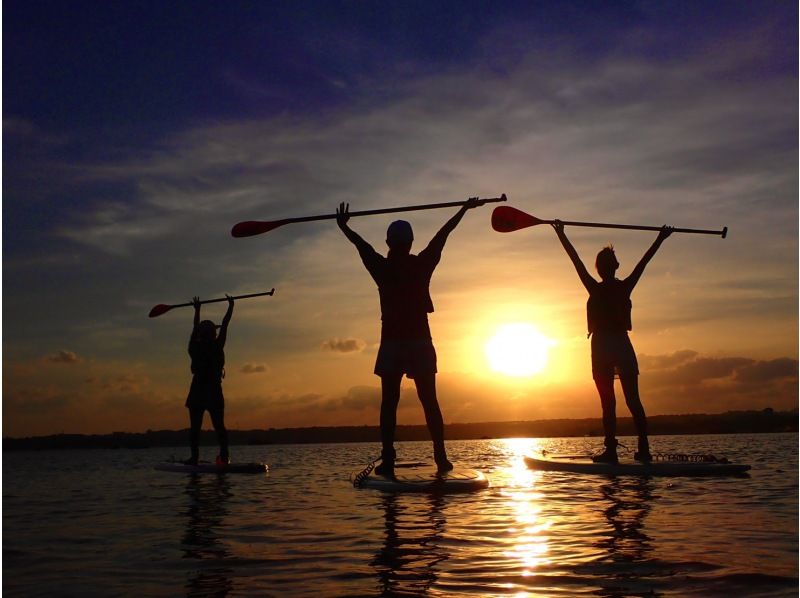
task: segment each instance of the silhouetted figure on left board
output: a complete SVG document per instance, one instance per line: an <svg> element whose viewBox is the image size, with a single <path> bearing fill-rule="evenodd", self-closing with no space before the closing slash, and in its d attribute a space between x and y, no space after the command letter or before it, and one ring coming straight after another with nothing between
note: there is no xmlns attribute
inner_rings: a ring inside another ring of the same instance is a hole
<svg viewBox="0 0 800 598"><path fill-rule="evenodd" d="M225 360L224 350L228 327L233 313L234 299L227 295L228 308L217 333L217 326L210 320L200 320L201 305L198 297L193 297L194 313L193 328L188 347L188 351L191 358L192 381L186 403L190 416L190 434L191 458L185 462L196 466L199 458L199 437L205 411L208 411L220 445L220 452L216 460L217 464L223 465L230 463L227 433L224 423L224 399L222 389Z"/></svg>
<svg viewBox="0 0 800 598"><path fill-rule="evenodd" d="M627 278L620 280L614 277L619 265L612 246L605 247L597 255L595 265L601 279L600 283L591 276L564 232L564 225L556 220L552 225L589 295L587 306L588 331L591 341L592 374L601 399L604 433L604 452L594 457L595 461L616 463L618 459L616 449L616 400L614 392L614 378L616 373L619 377L626 403L632 414L638 435L638 448L633 458L648 463L652 458L649 448L646 417L639 394L638 381L638 362L627 332L632 329L630 296L646 267L663 242L672 232L672 227L663 226L656 239Z"/></svg>
<svg viewBox="0 0 800 598"><path fill-rule="evenodd" d="M378 286L382 318L381 340L374 371L381 378L382 394L380 417L382 448L381 463L375 470L379 475L393 476L396 453L393 445L396 426L396 412L400 396L401 381L404 374L415 381L417 393L424 410L427 426L433 441L434 459L440 472L449 471L454 467L448 460L444 443L443 420L436 393L436 355L431 336L427 314L434 311L429 291L429 284L434 270L439 262L446 240L468 210L484 204L477 198L472 198L440 229L426 247L416 255L410 253L413 237L412 225L402 220L392 222L387 230L388 255L384 257L347 225L349 206L342 203L337 210L337 224L348 239L355 245L364 264Z"/></svg>

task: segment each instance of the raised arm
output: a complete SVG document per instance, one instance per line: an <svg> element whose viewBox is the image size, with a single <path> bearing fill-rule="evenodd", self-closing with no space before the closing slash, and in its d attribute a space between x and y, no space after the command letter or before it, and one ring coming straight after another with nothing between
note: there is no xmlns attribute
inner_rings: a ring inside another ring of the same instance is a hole
<svg viewBox="0 0 800 598"><path fill-rule="evenodd" d="M564 231L564 224L557 220L552 223L552 225L561 243L572 262L584 287L590 292L592 288L597 282L589 273L586 268L575 249L567 237Z"/></svg>
<svg viewBox="0 0 800 598"><path fill-rule="evenodd" d="M671 235L674 227L663 225L656 239L649 249L645 253L630 275L625 280L631 290L635 287L645 268L660 247L664 240Z"/></svg>
<svg viewBox="0 0 800 598"><path fill-rule="evenodd" d="M337 225L349 241L354 244L362 257L366 254L375 253L374 248L346 224L349 220L349 204L342 202L336 210L336 217Z"/></svg>
<svg viewBox="0 0 800 598"><path fill-rule="evenodd" d="M466 212L470 209L484 205L485 202L476 197L468 199L454 216L449 219L434 236L425 250L432 250L438 253L442 251L449 235L456 227L460 222Z"/></svg>
<svg viewBox="0 0 800 598"><path fill-rule="evenodd" d="M228 302L228 308L224 317L223 318L217 339L220 347L224 347L226 341L228 326L232 317L234 306L234 300L231 296L226 294Z"/></svg>
<svg viewBox="0 0 800 598"><path fill-rule="evenodd" d="M200 300L198 296L193 296L192 302L194 309L193 325L192 332L190 338L190 343L196 340L196 336L200 319L200 313L201 305Z"/></svg>

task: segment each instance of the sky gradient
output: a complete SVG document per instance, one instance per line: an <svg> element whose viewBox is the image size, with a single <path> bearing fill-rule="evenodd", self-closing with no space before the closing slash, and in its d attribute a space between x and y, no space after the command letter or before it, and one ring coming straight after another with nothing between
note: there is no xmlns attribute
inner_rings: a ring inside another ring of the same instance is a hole
<svg viewBox="0 0 800 598"><path fill-rule="evenodd" d="M22 2L3 2L3 435L9 436L186 428L191 308L148 319L151 306L277 289L274 296L237 302L226 345L226 421L233 428L378 424L379 380L372 372L381 327L377 291L354 249L331 221L288 225L256 238L233 239L229 229L237 222L331 213L342 200L356 210L507 195L509 204L539 217L730 230L727 238L675 234L662 245L633 294L633 342L640 360L642 400L648 415L735 410L798 407L798 6L793 2L438 3L168 3ZM439 359L439 395L446 423L600 416L585 330L585 291L549 225L503 235L492 231L488 206L470 211L451 236L433 278L431 327ZM499 326L515 322L530 323L551 341L546 368L531 377L510 377L491 371L483 349ZM566 228L590 272L599 248L613 242L624 278L655 238L655 233ZM410 213L419 251L455 210ZM352 219L350 225L382 253L389 216ZM406 379L398 423L422 423L422 411ZM201 313L218 322L226 309L217 303Z"/></svg>

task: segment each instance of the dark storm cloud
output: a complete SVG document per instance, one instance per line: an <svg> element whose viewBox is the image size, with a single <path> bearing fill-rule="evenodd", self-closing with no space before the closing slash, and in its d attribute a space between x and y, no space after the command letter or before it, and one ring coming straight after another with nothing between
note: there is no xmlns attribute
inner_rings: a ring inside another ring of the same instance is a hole
<svg viewBox="0 0 800 598"><path fill-rule="evenodd" d="M701 384L702 382L731 377L738 369L755 363L753 359L738 357L715 358L705 357L697 357L691 361L682 363L671 369L663 369L651 372L642 372L642 377L647 379L648 383L655 386L665 386L676 387Z"/></svg>
<svg viewBox="0 0 800 598"><path fill-rule="evenodd" d="M641 370L656 370L674 367L694 358L699 354L695 351L691 350L680 350L668 355L655 356L645 355L640 355L637 357L639 364Z"/></svg>
<svg viewBox="0 0 800 598"><path fill-rule="evenodd" d="M642 396L645 404L654 407L656 413L697 412L712 413L735 409L764 408L768 406L780 409L797 408L798 359L786 357L768 360L760 360L744 357L729 357L721 358L701 356L692 351L684 350L671 355L646 357L646 362L666 364L673 363L660 369L642 370L641 377ZM685 361L675 361L675 355L690 355L696 355Z"/></svg>
<svg viewBox="0 0 800 598"><path fill-rule="evenodd" d="M741 367L736 370L734 379L743 384L757 384L770 382L774 380L789 379L797 379L798 375L798 360L789 358L781 358L773 360L760 361Z"/></svg>

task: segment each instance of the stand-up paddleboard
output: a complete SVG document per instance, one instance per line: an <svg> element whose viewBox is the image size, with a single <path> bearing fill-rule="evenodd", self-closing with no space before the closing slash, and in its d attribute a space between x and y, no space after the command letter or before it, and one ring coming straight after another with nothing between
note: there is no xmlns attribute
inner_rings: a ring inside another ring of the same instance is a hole
<svg viewBox="0 0 800 598"><path fill-rule="evenodd" d="M360 473L351 474L351 481L356 487L376 489L387 492L423 492L446 493L470 492L484 489L489 486L489 481L481 471L457 467L449 472L438 473L436 466L427 463L415 462L396 462L394 469L395 474L393 478L377 475L373 470L365 477L358 480Z"/></svg>
<svg viewBox="0 0 800 598"><path fill-rule="evenodd" d="M268 471L268 466L263 463L230 463L226 465L217 465L214 463L201 461L196 465L189 465L179 461L167 461L156 464L155 470L182 473L215 473L219 474L238 473L263 473Z"/></svg>
<svg viewBox="0 0 800 598"><path fill-rule="evenodd" d="M742 475L750 469L749 465L729 462L725 459L717 459L710 456L692 455L671 455L664 459L658 458L648 463L642 463L629 458L621 458L617 464L592 461L591 455L552 455L545 453L536 457L526 456L524 461L531 469L612 476L667 476L671 477L686 476L729 476Z"/></svg>

